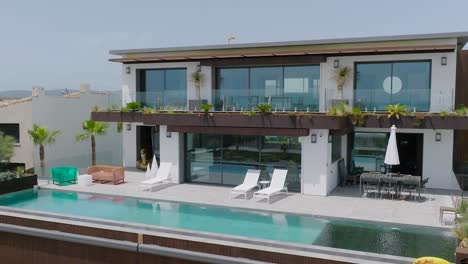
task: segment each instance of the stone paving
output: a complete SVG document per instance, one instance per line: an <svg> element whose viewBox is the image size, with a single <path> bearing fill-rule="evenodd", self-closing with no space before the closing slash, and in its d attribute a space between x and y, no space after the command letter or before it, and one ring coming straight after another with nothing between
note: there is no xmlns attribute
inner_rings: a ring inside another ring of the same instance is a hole
<svg viewBox="0 0 468 264"><path fill-rule="evenodd" d="M144 173L129 171L126 174L126 182L120 185L104 184L95 183L89 186L80 186L76 184L65 186L58 186L46 181L40 181L40 187L45 188L78 191L111 195L115 195L186 202L242 208L255 209L304 214L366 220L440 227L439 218L439 210L441 206L453 206L454 194L449 191L431 189L418 200L409 200L370 198L364 198L360 196L359 187L339 187L328 197L305 195L294 193L277 195L270 199L270 204L266 204L266 199L251 198L251 194L247 199L236 197L229 199L229 187L203 185L197 184L164 184L156 187L151 191L138 191L138 183L144 180ZM449 222L452 215L448 214L444 218Z"/></svg>

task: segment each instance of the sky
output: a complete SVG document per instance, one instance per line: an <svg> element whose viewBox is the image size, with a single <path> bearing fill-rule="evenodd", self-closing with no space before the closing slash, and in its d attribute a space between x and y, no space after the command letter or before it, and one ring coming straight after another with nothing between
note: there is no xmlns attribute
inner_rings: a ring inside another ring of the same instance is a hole
<svg viewBox="0 0 468 264"><path fill-rule="evenodd" d="M0 90L30 90L32 86L38 85L50 89L77 89L80 83L89 83L94 90L117 90L121 88L120 64L108 62L110 49L146 48L227 43L228 36L233 35L237 37L232 43L260 42L389 35L468 31L468 0L260 0L74 0L0 0Z"/></svg>

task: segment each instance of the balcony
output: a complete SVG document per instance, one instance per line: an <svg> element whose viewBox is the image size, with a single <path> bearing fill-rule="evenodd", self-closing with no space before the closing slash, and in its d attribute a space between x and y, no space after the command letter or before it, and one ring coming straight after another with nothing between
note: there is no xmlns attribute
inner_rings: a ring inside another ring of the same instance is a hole
<svg viewBox="0 0 468 264"><path fill-rule="evenodd" d="M431 94L431 90L425 89L406 89L394 94L388 93L383 89L378 90L374 89L361 89L354 91L354 105L364 110L375 111L384 111L386 106L393 105L398 103L406 106L410 111L417 112L430 112ZM451 98L444 98L448 96L443 96L439 99L446 99L451 100Z"/></svg>
<svg viewBox="0 0 468 264"><path fill-rule="evenodd" d="M282 94L274 92L267 93L265 89L251 90L241 90L238 89L234 90L214 90L214 109L217 111L250 111L255 109L258 105L265 104L271 105L274 112L318 112L319 108L319 97L318 90L310 93L299 92L293 93L293 92Z"/></svg>

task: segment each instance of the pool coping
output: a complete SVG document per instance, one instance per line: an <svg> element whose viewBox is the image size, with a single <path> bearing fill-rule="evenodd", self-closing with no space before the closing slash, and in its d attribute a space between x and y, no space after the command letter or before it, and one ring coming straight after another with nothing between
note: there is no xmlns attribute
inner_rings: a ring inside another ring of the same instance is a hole
<svg viewBox="0 0 468 264"><path fill-rule="evenodd" d="M185 240L245 248L254 249L270 252L280 252L280 253L340 261L355 263L410 263L415 260L413 258L374 253L344 249L279 241L216 233L175 228L113 220L51 213L32 210L14 208L6 206L0 206L0 215L13 216L38 220L48 221L81 226L92 226L102 229L115 230L161 236L171 238L185 239ZM163 200L148 199L142 199L142 200L167 202ZM82 193L74 191L66 191L64 192Z"/></svg>
<svg viewBox="0 0 468 264"><path fill-rule="evenodd" d="M66 192L70 192L87 194L94 195L99 194L105 196L119 197L126 198L131 198L139 200L158 201L170 202L175 203L183 203L202 206L209 206L225 208L232 209L252 211L258 211L270 213L279 213L296 215L301 216L308 216L323 219L342 220L349 221L349 220L366 223L373 224L394 225L416 227L420 227L431 228L441 230L451 230L454 226L442 225L438 226L424 225L420 225L403 223L399 223L387 221L378 221L365 219L345 217L331 216L308 213L289 212L276 209L255 208L235 206L215 204L209 203L199 203L187 201L173 200L165 198L161 198L139 197L129 195L119 194L111 194L94 192L70 190L51 188L44 186L40 186L39 189L45 189L53 191Z"/></svg>

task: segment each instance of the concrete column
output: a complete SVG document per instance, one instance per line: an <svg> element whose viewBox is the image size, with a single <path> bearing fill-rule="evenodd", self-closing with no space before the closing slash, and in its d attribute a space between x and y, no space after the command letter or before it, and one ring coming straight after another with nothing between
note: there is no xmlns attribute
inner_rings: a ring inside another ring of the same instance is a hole
<svg viewBox="0 0 468 264"><path fill-rule="evenodd" d="M329 157L331 155L328 140L329 131L325 129L311 129L309 136L302 137L302 161L301 159L302 167L302 194L327 196L327 173ZM311 140L312 135L315 135L316 139L316 143L312 143Z"/></svg>
<svg viewBox="0 0 468 264"><path fill-rule="evenodd" d="M183 133L173 132L167 133L167 126L160 126L160 148L161 162L168 162L172 163L172 167L170 177L172 182L177 183L182 183L184 179L183 168L184 168Z"/></svg>
<svg viewBox="0 0 468 264"><path fill-rule="evenodd" d="M137 156L136 155L137 138L136 125L135 123L123 123L123 128L122 132L123 136L123 165L126 167L136 167ZM127 130L127 124L131 124L131 130Z"/></svg>

